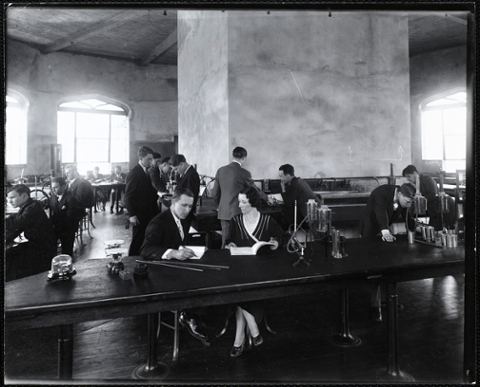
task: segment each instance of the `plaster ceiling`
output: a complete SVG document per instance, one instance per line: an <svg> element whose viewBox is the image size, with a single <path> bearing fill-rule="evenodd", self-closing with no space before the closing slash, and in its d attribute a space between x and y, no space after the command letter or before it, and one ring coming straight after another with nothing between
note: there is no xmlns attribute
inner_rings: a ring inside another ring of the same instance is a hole
<svg viewBox="0 0 480 387"><path fill-rule="evenodd" d="M57 7L38 7L14 6L8 8L6 14L6 32L7 42L20 41L38 49L43 53L63 52L132 61L143 65L152 64L177 65L177 12L173 10L137 8L133 9L92 7L87 8ZM408 13L410 57L422 53L466 44L467 19L466 12L446 13L422 11Z"/></svg>

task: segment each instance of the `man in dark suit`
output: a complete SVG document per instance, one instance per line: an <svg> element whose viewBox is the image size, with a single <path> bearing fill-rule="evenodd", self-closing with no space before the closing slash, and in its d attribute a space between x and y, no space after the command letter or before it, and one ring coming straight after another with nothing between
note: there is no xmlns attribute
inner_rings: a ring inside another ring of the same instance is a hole
<svg viewBox="0 0 480 387"><path fill-rule="evenodd" d="M241 147L237 147L232 151L233 161L229 164L220 168L216 174L211 194L213 198L218 204L218 218L220 221L222 229L222 247L224 247L226 238L228 237L230 224L230 220L241 211L238 205L238 195L243 188L248 187L256 187L252 179L251 173L242 167L246 160L247 156L247 150ZM262 200L268 201L268 199L265 193L259 191Z"/></svg>
<svg viewBox="0 0 480 387"><path fill-rule="evenodd" d="M37 201L30 198L30 189L22 184L18 184L10 188L7 197L8 202L15 208L19 208L18 212L9 216L5 221L6 235L6 281L14 280L49 270L51 266L51 260L56 254L56 240L53 228L41 204ZM27 242L15 244L13 240L23 234Z"/></svg>
<svg viewBox="0 0 480 387"><path fill-rule="evenodd" d="M129 255L140 255L140 248L144 240L145 235L145 231L150 221L158 212L158 208L156 203L157 197L156 192L151 183L148 170L153 160L153 150L147 147L141 147L138 151L138 164L127 173L124 201L124 205L128 212L130 224L133 226L132 239L129 251Z"/></svg>
<svg viewBox="0 0 480 387"><path fill-rule="evenodd" d="M413 202L416 190L414 186L410 183L406 183L401 186L391 185L382 185L374 189L370 195L362 218L359 225L359 234L363 237L375 237L381 233L382 241L392 242L396 239L390 230L390 226L402 216L404 221L408 217L408 228L414 231L415 223L411 214L407 214L407 210ZM381 307L382 291L380 286L376 286L371 293L371 316L372 320L379 322L383 321Z"/></svg>
<svg viewBox="0 0 480 387"><path fill-rule="evenodd" d="M194 195L193 208L186 220L189 227L196 213L196 207L198 199L200 188L200 179L198 174L194 167L187 162L185 156L180 154L175 154L170 158L169 162L177 176L176 181L176 188L186 188L190 190Z"/></svg>
<svg viewBox="0 0 480 387"><path fill-rule="evenodd" d="M95 205L95 200L92 186L89 182L81 177L78 172L76 165L70 164L65 167L65 173L69 182L69 188L76 200L82 205L85 210L89 209Z"/></svg>
<svg viewBox="0 0 480 387"><path fill-rule="evenodd" d="M84 209L80 203L75 198L67 186L65 179L61 177L54 177L52 180L52 194L49 199L50 215L50 220L53 226L57 240L59 238L61 242L62 254L66 254L73 257L73 249L76 231L77 231L79 222L82 218L84 213Z"/></svg>
<svg viewBox="0 0 480 387"><path fill-rule="evenodd" d="M282 223L282 227L287 231L294 222L294 214L295 200L297 203L297 224L300 224L304 218L308 215L307 206L308 200L313 199L320 205L320 202L317 196L306 182L299 177L295 176L295 171L293 166L289 164L285 164L279 167L279 176L281 180L282 188L282 193L281 193L284 203L284 210Z"/></svg>
<svg viewBox="0 0 480 387"><path fill-rule="evenodd" d="M187 188L179 188L176 189L172 197L172 202L169 209L159 214L151 220L147 228L144 242L141 248L141 254L145 259L162 260L168 260L172 259L185 260L194 257L195 253L190 249L186 248L182 248L188 239L188 235L189 225L186 219L192 210L194 199L194 194ZM191 335L200 340L206 345L209 345L207 336L199 332L196 317L192 317L192 313L204 313L203 307L201 310L190 310L188 314L185 310L180 313L180 323L185 326Z"/></svg>
<svg viewBox="0 0 480 387"><path fill-rule="evenodd" d="M415 187L410 183L406 183L401 186L391 185L382 185L374 189L370 195L362 218L359 225L359 234L363 237L372 237L381 234L384 241L391 242L396 239L390 232L390 225L398 220L402 215L404 222L407 218L407 210L412 204L416 191ZM408 221L409 229L414 230L414 220L410 214Z"/></svg>

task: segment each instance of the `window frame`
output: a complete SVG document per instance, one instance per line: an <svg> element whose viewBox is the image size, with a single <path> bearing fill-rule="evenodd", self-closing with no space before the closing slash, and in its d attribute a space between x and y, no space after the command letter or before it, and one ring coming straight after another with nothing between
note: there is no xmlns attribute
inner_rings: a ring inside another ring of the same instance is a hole
<svg viewBox="0 0 480 387"><path fill-rule="evenodd" d="M7 88L6 96L5 101L5 166L16 167L26 167L28 163L28 110L30 104L28 99L21 93L13 89ZM23 144L21 151L23 155L24 162L8 164L6 155L7 151L7 130L8 126L7 122L8 118L7 110L8 106L7 97L10 97L16 100L20 114L22 117L21 129L24 135Z"/></svg>

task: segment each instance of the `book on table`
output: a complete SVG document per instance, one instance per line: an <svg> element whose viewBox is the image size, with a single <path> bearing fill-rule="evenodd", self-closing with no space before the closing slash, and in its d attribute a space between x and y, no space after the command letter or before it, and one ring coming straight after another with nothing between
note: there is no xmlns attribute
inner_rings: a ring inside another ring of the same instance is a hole
<svg viewBox="0 0 480 387"><path fill-rule="evenodd" d="M251 247L231 247L230 250L231 255L256 255L259 249L264 246L274 246L274 244L275 243L271 242L260 241L256 243Z"/></svg>

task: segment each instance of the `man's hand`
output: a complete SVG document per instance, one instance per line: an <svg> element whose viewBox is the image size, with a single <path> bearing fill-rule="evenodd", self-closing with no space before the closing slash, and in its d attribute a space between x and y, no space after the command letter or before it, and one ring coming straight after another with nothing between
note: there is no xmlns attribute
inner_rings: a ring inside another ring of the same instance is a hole
<svg viewBox="0 0 480 387"><path fill-rule="evenodd" d="M134 226L136 226L140 224L140 223L137 217L135 216L133 216L129 218L130 223Z"/></svg>
<svg viewBox="0 0 480 387"><path fill-rule="evenodd" d="M395 236L392 235L389 230L382 230L382 239L383 241L392 242L396 240Z"/></svg>
<svg viewBox="0 0 480 387"><path fill-rule="evenodd" d="M180 250L173 250L168 254L166 258L169 259L173 258L176 259L181 260L185 260L196 256L193 250L186 248L184 248Z"/></svg>
<svg viewBox="0 0 480 387"><path fill-rule="evenodd" d="M229 244L225 246L226 249L230 249L232 247L237 247L235 243L231 242Z"/></svg>

